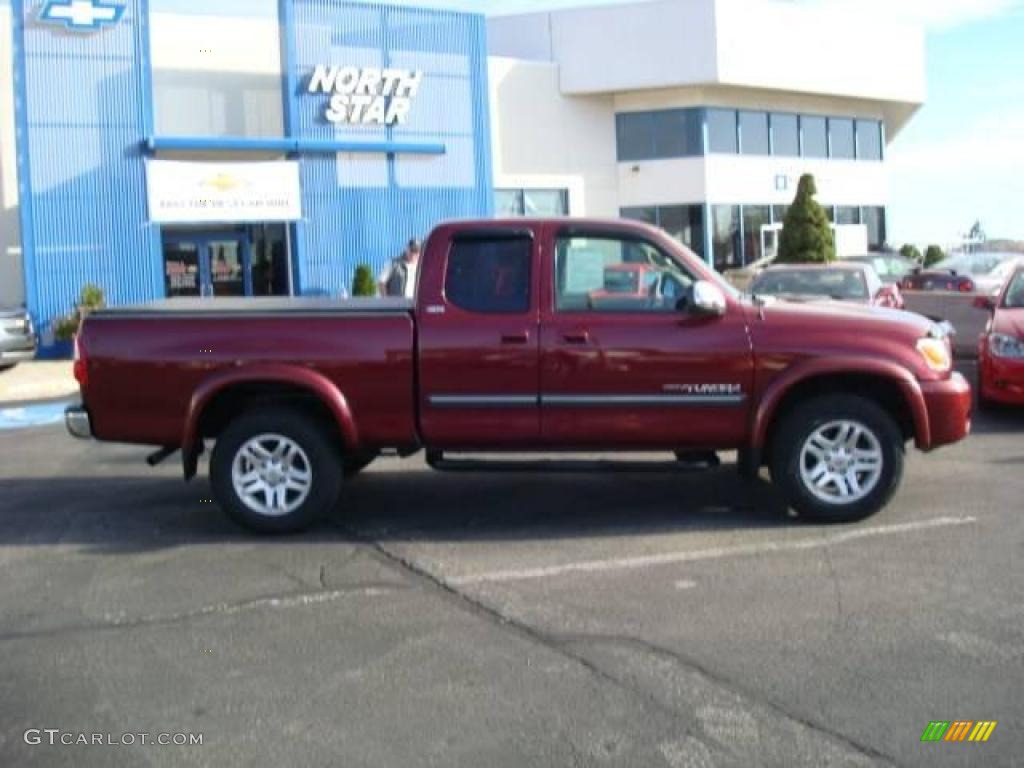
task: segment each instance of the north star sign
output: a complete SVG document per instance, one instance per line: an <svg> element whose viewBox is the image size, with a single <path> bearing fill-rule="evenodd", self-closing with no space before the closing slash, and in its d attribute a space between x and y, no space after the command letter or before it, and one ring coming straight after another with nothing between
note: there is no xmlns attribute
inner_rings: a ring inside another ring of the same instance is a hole
<svg viewBox="0 0 1024 768"><path fill-rule="evenodd" d="M320 65L314 68L306 90L311 94L325 94L330 96L324 115L327 121L336 124L384 125L406 124L412 104L417 95L423 79L423 72L415 70L343 67Z"/></svg>

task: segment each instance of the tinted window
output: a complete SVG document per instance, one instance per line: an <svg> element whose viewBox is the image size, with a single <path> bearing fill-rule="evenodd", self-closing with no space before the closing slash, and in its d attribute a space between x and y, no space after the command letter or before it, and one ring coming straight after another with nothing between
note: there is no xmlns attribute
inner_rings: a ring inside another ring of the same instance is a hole
<svg viewBox="0 0 1024 768"><path fill-rule="evenodd" d="M459 240L453 241L447 264L445 282L445 295L449 302L464 310L480 313L525 313L529 308L529 293L532 244L530 240L524 239Z"/></svg>
<svg viewBox="0 0 1024 768"><path fill-rule="evenodd" d="M628 161L649 159L655 156L654 143L654 120L653 113L645 112L643 113L621 113L616 116L618 157L618 161Z"/></svg>
<svg viewBox="0 0 1024 768"><path fill-rule="evenodd" d="M556 310L579 312L597 311L612 312L675 312L679 303L687 294L693 279L675 260L652 244L634 238L598 235L593 237L579 236L559 238L556 245L555 272Z"/></svg>
<svg viewBox="0 0 1024 768"><path fill-rule="evenodd" d="M737 143L737 114L734 110L712 109L707 109L707 115L709 142L709 153L723 153L736 154L738 150Z"/></svg>
<svg viewBox="0 0 1024 768"><path fill-rule="evenodd" d="M742 150L743 154L765 155L769 154L768 113L740 111L739 115Z"/></svg>
<svg viewBox="0 0 1024 768"><path fill-rule="evenodd" d="M744 233L744 261L748 264L759 259L764 255L761 247L762 243L761 238L762 227L770 224L770 206L744 206L743 211Z"/></svg>
<svg viewBox="0 0 1024 768"><path fill-rule="evenodd" d="M855 155L854 136L854 123L852 119L836 118L828 120L831 140L831 157L839 159L854 159Z"/></svg>
<svg viewBox="0 0 1024 768"><path fill-rule="evenodd" d="M1018 271L1016 275L1012 280L1006 292L1003 306L1007 308L1024 308L1024 271Z"/></svg>
<svg viewBox="0 0 1024 768"><path fill-rule="evenodd" d="M857 137L857 155L860 160L882 160L882 149L881 126L879 122L867 120L858 120L856 124Z"/></svg>
<svg viewBox="0 0 1024 768"><path fill-rule="evenodd" d="M624 208L619 211L622 218L640 221L657 226L657 208L652 207L636 207Z"/></svg>
<svg viewBox="0 0 1024 768"><path fill-rule="evenodd" d="M861 212L862 223L867 225L869 249L874 250L881 250L882 246L886 243L887 232L886 231L886 216L884 207L864 207Z"/></svg>
<svg viewBox="0 0 1024 768"><path fill-rule="evenodd" d="M690 205L688 206L664 206L658 208L658 225L670 235L702 258L704 257L704 218L703 205Z"/></svg>
<svg viewBox="0 0 1024 768"><path fill-rule="evenodd" d="M720 272L727 269L741 266L741 250L739 240L739 206L715 205L712 209L713 224L712 237L712 244L715 269Z"/></svg>
<svg viewBox="0 0 1024 768"><path fill-rule="evenodd" d="M774 155L797 157L800 153L798 119L796 115L782 114L771 114L772 147Z"/></svg>
<svg viewBox="0 0 1024 768"><path fill-rule="evenodd" d="M836 223L842 225L847 225L860 224L860 210L858 207L840 206L836 210Z"/></svg>
<svg viewBox="0 0 1024 768"><path fill-rule="evenodd" d="M654 113L654 152L656 157L663 158L691 156L700 155L702 142L700 114L698 110L680 110L663 111Z"/></svg>
<svg viewBox="0 0 1024 768"><path fill-rule="evenodd" d="M800 121L803 140L803 156L815 158L828 158L827 122L825 117L802 116Z"/></svg>

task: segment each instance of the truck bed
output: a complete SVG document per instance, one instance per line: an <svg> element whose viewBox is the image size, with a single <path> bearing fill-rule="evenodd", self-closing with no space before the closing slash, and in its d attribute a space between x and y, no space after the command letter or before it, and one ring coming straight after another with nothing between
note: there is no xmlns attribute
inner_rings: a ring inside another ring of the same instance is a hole
<svg viewBox="0 0 1024 768"><path fill-rule="evenodd" d="M246 298L189 299L176 298L141 305L106 309L93 313L85 325L83 344L87 351L89 382L85 396L92 412L94 433L101 439L167 446L179 445L193 395L215 380L240 374L271 382L289 370L304 369L328 380L347 398L362 435L370 444L401 445L415 440L414 358L413 302L402 299Z"/></svg>

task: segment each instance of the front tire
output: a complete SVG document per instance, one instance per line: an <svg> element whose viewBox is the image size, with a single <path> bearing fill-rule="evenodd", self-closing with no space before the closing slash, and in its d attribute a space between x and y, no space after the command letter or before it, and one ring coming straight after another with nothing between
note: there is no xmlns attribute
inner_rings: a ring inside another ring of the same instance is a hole
<svg viewBox="0 0 1024 768"><path fill-rule="evenodd" d="M260 534L278 534L299 532L306 529L329 513L337 502L342 482L342 462L337 446L315 421L299 411L287 408L272 408L243 414L229 424L216 441L210 462L211 482L215 498L230 518L243 527Z"/></svg>
<svg viewBox="0 0 1024 768"><path fill-rule="evenodd" d="M833 395L818 398L798 407L785 416L773 441L771 467L772 480L783 492L793 509L806 519L831 523L853 522L871 516L886 506L899 486L903 474L904 442L900 429L891 416L873 401L850 395Z"/></svg>

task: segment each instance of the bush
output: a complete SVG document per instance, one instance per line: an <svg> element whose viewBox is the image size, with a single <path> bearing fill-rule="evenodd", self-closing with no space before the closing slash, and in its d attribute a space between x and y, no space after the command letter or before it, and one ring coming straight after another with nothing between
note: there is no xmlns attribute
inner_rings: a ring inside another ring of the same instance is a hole
<svg viewBox="0 0 1024 768"><path fill-rule="evenodd" d="M924 256L924 266L928 267L932 266L945 258L946 254L940 246L932 244L927 247Z"/></svg>
<svg viewBox="0 0 1024 768"><path fill-rule="evenodd" d="M351 295L355 297L372 297L377 295L377 286L370 266L363 264L359 264L355 271L352 286Z"/></svg>
<svg viewBox="0 0 1024 768"><path fill-rule="evenodd" d="M81 289L78 301L72 313L55 320L53 327L55 338L60 341L71 341L78 332L82 321L89 313L105 306L105 297L102 288L94 284L86 284Z"/></svg>
<svg viewBox="0 0 1024 768"><path fill-rule="evenodd" d="M918 263L922 263L922 255L919 249L915 246L911 244L904 244L899 251L900 255L906 258L914 261Z"/></svg>
<svg viewBox="0 0 1024 768"><path fill-rule="evenodd" d="M813 199L817 191L814 177L810 174L805 174L800 179L796 196L786 215L780 238L779 253L776 261L780 263L829 263L836 259L835 247L833 235L825 210Z"/></svg>

